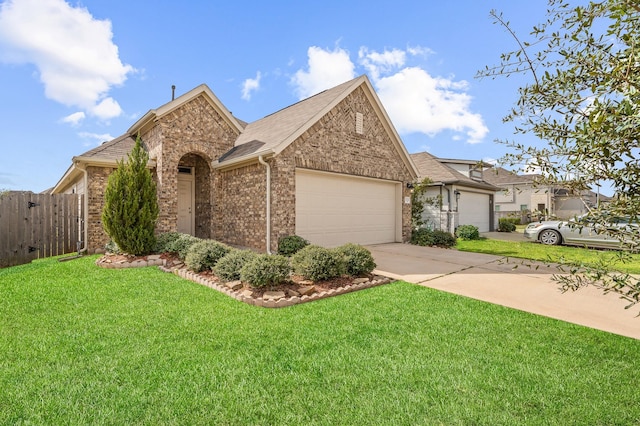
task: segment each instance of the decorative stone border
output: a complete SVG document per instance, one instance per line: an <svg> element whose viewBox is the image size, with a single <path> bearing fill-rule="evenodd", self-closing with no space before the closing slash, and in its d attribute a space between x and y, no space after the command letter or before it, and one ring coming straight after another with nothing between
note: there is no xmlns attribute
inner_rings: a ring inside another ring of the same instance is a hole
<svg viewBox="0 0 640 426"><path fill-rule="evenodd" d="M374 276L374 278L365 282L360 282L329 290L314 293L309 295L276 298L278 299L261 297L255 298L221 284L206 277L184 268L176 268L170 269L163 266L158 267L164 271L169 273L173 273L183 278L197 283L213 289L225 294L239 301L252 305L268 308L280 308L310 302L351 292L390 283L391 279L381 276Z"/></svg>
<svg viewBox="0 0 640 426"><path fill-rule="evenodd" d="M166 260L162 259L160 255L150 255L143 259L137 259L133 261L129 261L124 259L113 262L111 260L104 257L100 257L95 263L99 266L103 268L110 269L118 269L131 268L153 266L160 266L164 267Z"/></svg>
<svg viewBox="0 0 640 426"><path fill-rule="evenodd" d="M222 283L217 282L207 277L186 269L182 263L179 267L166 267L166 260L157 255L150 255L143 259L137 259L131 262L125 259L114 261L101 257L95 262L98 266L109 269L120 269L153 266L157 266L164 272L173 273L183 278L210 288L225 294L241 302L266 308L280 308L305 303L390 283L392 279L377 275L370 280L366 278L357 278L350 284L341 287L299 296L288 296L280 297L266 294L262 297L255 298L240 287L235 289Z"/></svg>

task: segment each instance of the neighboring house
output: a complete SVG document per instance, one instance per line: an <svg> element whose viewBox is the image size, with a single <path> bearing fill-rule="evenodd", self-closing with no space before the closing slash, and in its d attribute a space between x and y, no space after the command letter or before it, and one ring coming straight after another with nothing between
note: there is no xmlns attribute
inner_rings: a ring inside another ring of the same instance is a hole
<svg viewBox="0 0 640 426"><path fill-rule="evenodd" d="M581 194L576 194L566 189L557 186L545 185L537 185L535 181L537 175L520 175L500 167L495 167L491 170L485 170L484 176L485 180L500 188L496 193L495 200L495 210L496 220L503 217L520 217L523 223L541 218L552 217L563 219L568 219L588 212L589 208L594 207L598 201L605 201L609 198L587 190Z"/></svg>
<svg viewBox="0 0 640 426"><path fill-rule="evenodd" d="M246 123L233 116L206 85L201 85L161 107L149 111L123 135L72 159L72 164L54 188L53 193L85 193L86 210L85 226L88 252L100 251L109 240L102 227L101 216L108 176L116 167L116 161L126 157L139 134L150 157L149 166L156 181L160 213L156 227L156 232L177 231L264 251L276 250L279 237L296 234L323 246L334 246L349 242L365 244L408 241L411 232L408 184L416 179L417 173L402 142L367 77L362 76L311 97L251 123Z"/></svg>
<svg viewBox="0 0 640 426"><path fill-rule="evenodd" d="M432 182L425 195L427 199L423 213L423 220L430 226L453 233L459 225L474 225L482 232L494 231L493 199L498 188L484 181L483 176L483 167L488 165L476 161L438 158L426 152L411 154L419 174L419 180L429 178Z"/></svg>

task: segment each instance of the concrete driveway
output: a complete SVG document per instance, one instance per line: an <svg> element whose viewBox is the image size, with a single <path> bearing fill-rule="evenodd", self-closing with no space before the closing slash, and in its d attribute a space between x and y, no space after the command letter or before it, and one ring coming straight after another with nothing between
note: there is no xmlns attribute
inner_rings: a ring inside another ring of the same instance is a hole
<svg viewBox="0 0 640 426"><path fill-rule="evenodd" d="M624 309L628 303L613 294L604 295L601 291L592 287L584 288L576 292L561 293L558 289L558 284L551 280L551 276L558 271L555 267L533 262L485 254L462 252L452 249L424 247L395 243L368 246L377 264L376 273L396 279L500 305L638 339L640 339L640 306Z"/></svg>

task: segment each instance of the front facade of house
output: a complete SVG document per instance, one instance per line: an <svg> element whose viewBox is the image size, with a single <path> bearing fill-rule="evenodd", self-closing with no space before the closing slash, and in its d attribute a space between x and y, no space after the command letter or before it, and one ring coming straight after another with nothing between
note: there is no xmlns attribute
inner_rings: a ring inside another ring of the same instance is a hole
<svg viewBox="0 0 640 426"><path fill-rule="evenodd" d="M468 160L442 159L425 152L410 154L419 173L420 179L429 178L431 183L425 194L426 200L423 211L423 220L426 226L432 228L454 233L456 228L461 225L472 225L477 227L480 232L489 232L495 229L493 218L493 204L496 187L484 181L482 163Z"/></svg>
<svg viewBox="0 0 640 426"><path fill-rule="evenodd" d="M212 238L232 245L266 251L276 251L278 238L297 234L317 244L333 247L348 242L364 244L407 241L410 237L410 205L405 200L410 194L406 184L416 179L416 171L402 143L367 78L362 76L290 106L253 123L245 123L232 115L206 86L202 85L159 108L148 112L122 136L73 159L73 163L53 191L84 193L87 204L85 223L88 252L100 251L109 240L102 228L101 215L107 178L116 166L116 161L127 157L138 133L149 154L149 166L156 181L160 212L156 232L178 231L204 238Z"/></svg>

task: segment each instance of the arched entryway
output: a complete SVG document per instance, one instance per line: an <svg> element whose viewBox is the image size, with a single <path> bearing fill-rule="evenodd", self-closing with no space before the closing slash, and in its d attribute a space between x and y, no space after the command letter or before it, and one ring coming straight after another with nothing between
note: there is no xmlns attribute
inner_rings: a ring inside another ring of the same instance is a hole
<svg viewBox="0 0 640 426"><path fill-rule="evenodd" d="M210 238L212 221L211 170L208 161L196 153L188 153L181 158L178 164L177 195L177 231L190 234L200 238Z"/></svg>

